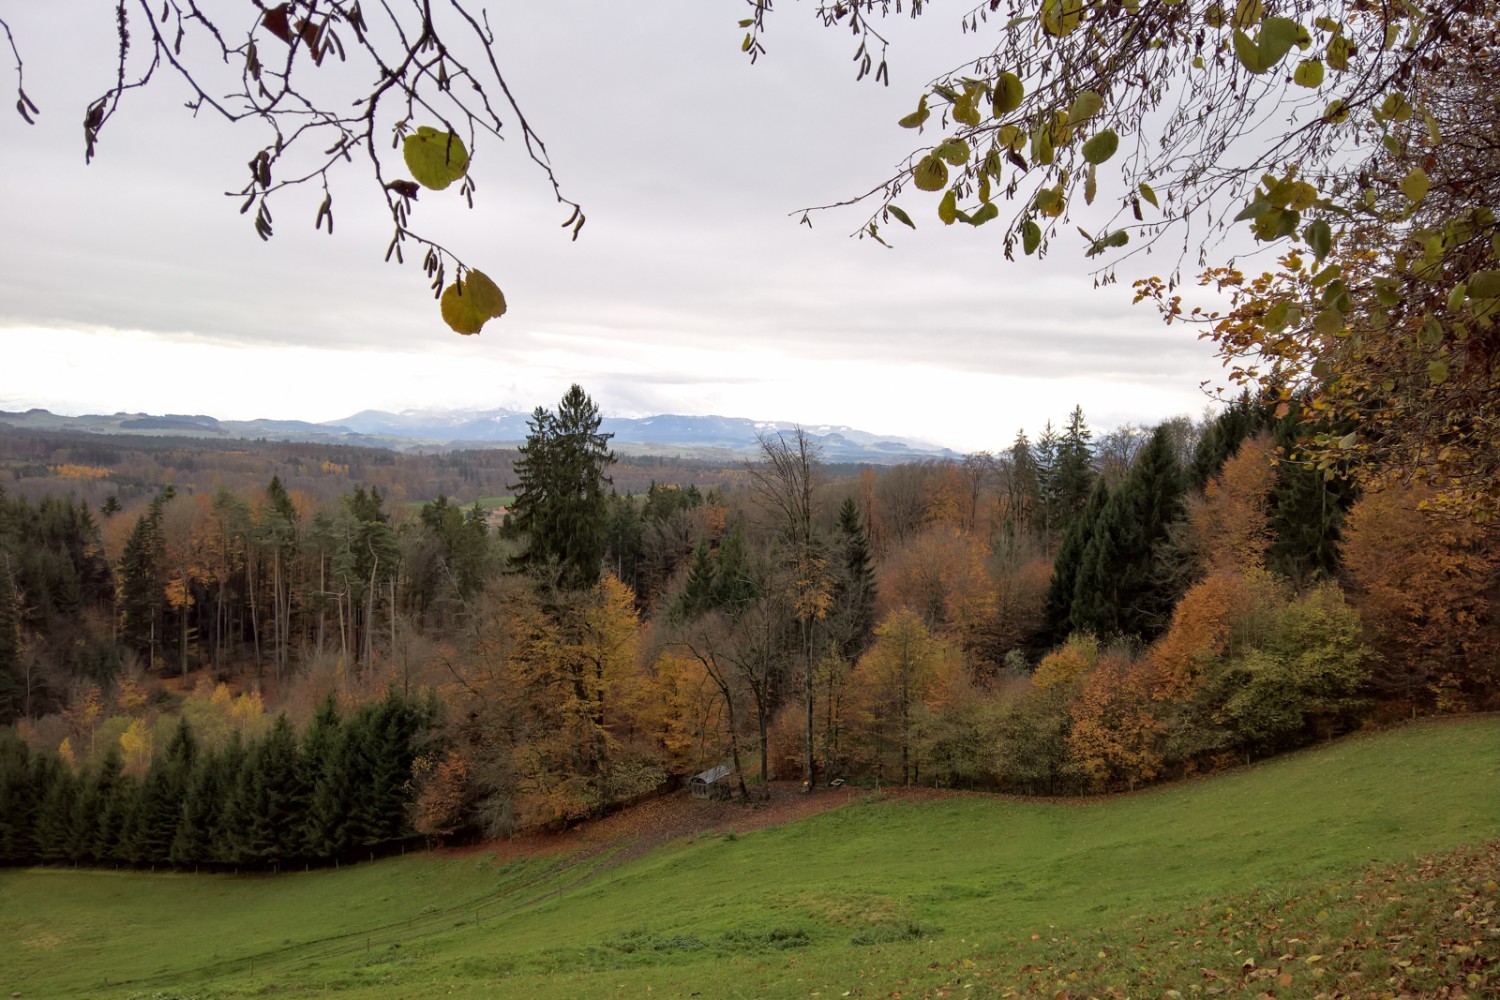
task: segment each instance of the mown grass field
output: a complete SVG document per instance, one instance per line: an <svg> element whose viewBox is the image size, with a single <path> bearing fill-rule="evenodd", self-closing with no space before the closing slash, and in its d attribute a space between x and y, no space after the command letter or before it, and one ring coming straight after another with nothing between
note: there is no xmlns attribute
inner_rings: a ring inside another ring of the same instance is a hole
<svg viewBox="0 0 1500 1000"><path fill-rule="evenodd" d="M1404 982L1421 993L1454 979L1476 996L1500 988L1500 911L1495 910L1495 849L1398 872L1388 866L1500 838L1500 721L1482 717L1353 738L1223 776L1117 798L1064 803L1016 801L976 795L913 802L869 796L806 820L750 833L701 835L614 865L607 855L498 860L490 853L416 855L339 870L266 877L32 870L0 872L0 995L164 997L336 994L349 997L859 996L1149 995L1214 989L1310 997L1330 983Z"/></svg>

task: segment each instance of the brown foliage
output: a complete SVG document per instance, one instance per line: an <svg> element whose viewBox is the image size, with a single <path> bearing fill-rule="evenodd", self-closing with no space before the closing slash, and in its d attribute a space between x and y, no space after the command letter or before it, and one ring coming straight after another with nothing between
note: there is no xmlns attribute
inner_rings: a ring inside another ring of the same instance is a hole
<svg viewBox="0 0 1500 1000"><path fill-rule="evenodd" d="M1442 710L1472 707L1495 697L1500 685L1500 630L1492 606L1500 576L1500 544L1493 533L1465 520L1424 509L1436 497L1432 488L1390 482L1369 490L1350 512L1345 528L1342 559L1353 589L1352 599L1384 661L1375 678L1383 692Z"/></svg>
<svg viewBox="0 0 1500 1000"><path fill-rule="evenodd" d="M1268 434L1246 441L1207 485L1203 496L1189 501L1187 524L1188 537L1208 572L1262 566L1272 539L1269 517L1269 497L1275 481L1275 453Z"/></svg>

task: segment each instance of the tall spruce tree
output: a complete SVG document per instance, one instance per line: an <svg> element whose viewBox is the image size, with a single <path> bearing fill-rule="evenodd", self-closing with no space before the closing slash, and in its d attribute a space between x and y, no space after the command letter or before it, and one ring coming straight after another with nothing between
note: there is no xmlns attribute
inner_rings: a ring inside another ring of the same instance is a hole
<svg viewBox="0 0 1500 1000"><path fill-rule="evenodd" d="M605 487L610 481L606 473L615 458L607 443L612 435L598 432L602 418L594 401L576 384L562 397L555 415L540 407L532 414L526 443L520 448L521 459L514 465L516 498L507 526L525 537L525 548L510 560L513 567L538 574L566 590L588 589L599 581L604 558L608 509Z"/></svg>
<svg viewBox="0 0 1500 1000"><path fill-rule="evenodd" d="M840 557L836 570L833 597L833 617L838 633L839 654L851 661L856 660L871 644L875 625L877 588L873 564L868 541L855 500L851 497L845 500L839 511L835 544Z"/></svg>
<svg viewBox="0 0 1500 1000"><path fill-rule="evenodd" d="M1113 492L1094 526L1080 562L1070 620L1073 631L1088 631L1100 636L1150 638L1164 625L1166 596L1158 588L1156 567L1161 549L1169 541L1168 528L1181 514L1185 487L1184 477L1166 427L1157 427L1118 490Z"/></svg>
<svg viewBox="0 0 1500 1000"><path fill-rule="evenodd" d="M1086 504L1091 492L1095 476L1092 464L1093 456L1091 444L1092 433L1085 420L1081 406L1075 406L1057 446L1055 463L1051 479L1049 520L1055 533L1064 534Z"/></svg>
<svg viewBox="0 0 1500 1000"><path fill-rule="evenodd" d="M155 665L159 645L163 638L164 622L166 541L163 529L164 506L174 495L170 487L152 500L146 512L138 518L127 538L119 566L119 593L120 639L127 647L146 658L148 666Z"/></svg>
<svg viewBox="0 0 1500 1000"><path fill-rule="evenodd" d="M1030 443L1023 429L1019 431L1009 451L1009 460L1004 481L1006 498L1006 524L1012 535L1019 535L1024 532L1037 532L1040 527L1040 490L1038 466Z"/></svg>
<svg viewBox="0 0 1500 1000"><path fill-rule="evenodd" d="M1278 454L1276 482L1272 492L1270 518L1273 540L1267 552L1267 566L1300 585L1335 575L1339 565L1339 543L1344 516L1354 499L1355 491L1352 482L1314 464L1300 451L1299 438L1310 431L1295 411L1275 425L1272 438Z"/></svg>
<svg viewBox="0 0 1500 1000"><path fill-rule="evenodd" d="M1037 488L1037 507L1039 526L1044 539L1049 539L1056 534L1056 526L1052 521L1052 514L1057 509L1056 490L1056 479L1059 439L1057 432L1049 419L1040 437L1031 447L1032 466L1035 473Z"/></svg>
<svg viewBox="0 0 1500 1000"><path fill-rule="evenodd" d="M1073 521L1063 536L1055 558L1044 607L1045 638L1049 645L1062 642L1072 629L1072 610L1081 566L1085 550L1100 520L1101 515L1110 498L1108 484L1101 478L1096 482L1082 511Z"/></svg>

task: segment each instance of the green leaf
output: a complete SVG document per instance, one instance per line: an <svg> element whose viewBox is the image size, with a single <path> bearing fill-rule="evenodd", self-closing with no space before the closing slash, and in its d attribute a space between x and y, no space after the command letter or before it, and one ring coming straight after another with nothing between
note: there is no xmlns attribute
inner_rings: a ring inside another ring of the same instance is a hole
<svg viewBox="0 0 1500 1000"><path fill-rule="evenodd" d="M979 125L981 117L971 97L965 95L955 102L951 113L954 120L959 123L971 127L975 127Z"/></svg>
<svg viewBox="0 0 1500 1000"><path fill-rule="evenodd" d="M974 226L979 226L998 217L999 213L998 207L992 203L984 203L967 221Z"/></svg>
<svg viewBox="0 0 1500 1000"><path fill-rule="evenodd" d="M1381 108L1381 113L1384 117L1399 122L1403 122L1411 118L1414 110L1405 94L1398 92L1393 92L1386 97Z"/></svg>
<svg viewBox="0 0 1500 1000"><path fill-rule="evenodd" d="M971 150L967 142L959 139L952 139L941 144L933 150L933 154L940 157L952 166L961 166L968 160L971 154Z"/></svg>
<svg viewBox="0 0 1500 1000"><path fill-rule="evenodd" d="M893 204L887 206L887 212L898 221L912 229L916 228L909 215L904 210Z"/></svg>
<svg viewBox="0 0 1500 1000"><path fill-rule="evenodd" d="M1028 220L1023 227L1023 247L1026 255L1032 255L1037 249L1041 240L1041 229L1035 221Z"/></svg>
<svg viewBox="0 0 1500 1000"><path fill-rule="evenodd" d="M1420 167L1415 167L1400 181L1400 187L1403 193L1414 203L1420 203L1430 189L1430 181L1424 169Z"/></svg>
<svg viewBox="0 0 1500 1000"><path fill-rule="evenodd" d="M1328 66L1339 73L1348 70L1349 58L1354 53L1355 46L1349 39L1342 35L1338 35L1330 39L1325 53Z"/></svg>
<svg viewBox="0 0 1500 1000"><path fill-rule="evenodd" d="M1096 134L1084 143L1082 150L1083 155L1086 161L1091 164L1101 164L1110 159L1118 149L1119 139L1118 134L1109 128Z"/></svg>
<svg viewBox="0 0 1500 1000"><path fill-rule="evenodd" d="M1442 134L1438 124L1431 112L1424 108L1423 115L1429 144L1433 146L1439 145L1442 141Z"/></svg>
<svg viewBox="0 0 1500 1000"><path fill-rule="evenodd" d="M1440 384L1447 379L1449 372L1448 365L1441 359L1436 359L1428 363L1428 376L1431 383L1435 385Z"/></svg>
<svg viewBox="0 0 1500 1000"><path fill-rule="evenodd" d="M421 125L414 134L406 136L403 145L403 156L414 180L431 190L442 190L465 175L469 162L469 154L462 140L452 133Z"/></svg>
<svg viewBox="0 0 1500 1000"><path fill-rule="evenodd" d="M1264 324L1268 330L1274 333L1282 330L1287 324L1292 303L1288 300L1281 300L1271 306L1264 316Z"/></svg>
<svg viewBox="0 0 1500 1000"><path fill-rule="evenodd" d="M933 154L928 154L920 161L913 170L914 183L918 189L926 191L937 191L946 186L948 179L948 168L941 158Z"/></svg>
<svg viewBox="0 0 1500 1000"><path fill-rule="evenodd" d="M1263 22L1258 37L1259 56L1261 65L1268 69L1279 63L1297 42L1302 29L1297 22L1281 17L1268 17Z"/></svg>
<svg viewBox="0 0 1500 1000"><path fill-rule="evenodd" d="M1241 28L1248 28L1258 23L1265 15L1266 9L1262 0L1239 0L1234 17L1235 26Z"/></svg>
<svg viewBox="0 0 1500 1000"><path fill-rule="evenodd" d="M1319 336L1326 337L1334 336L1343 330L1345 322L1345 318L1339 310L1332 308L1325 308L1314 317L1313 324L1314 330Z"/></svg>
<svg viewBox="0 0 1500 1000"><path fill-rule="evenodd" d="M1090 164L1086 173L1084 189L1085 195L1085 203L1091 205L1097 194L1097 188L1096 169L1095 165Z"/></svg>
<svg viewBox="0 0 1500 1000"><path fill-rule="evenodd" d="M1103 101L1100 95L1091 91L1084 91L1077 95L1070 106L1068 113L1068 124L1076 125L1087 120L1092 117L1101 109Z"/></svg>
<svg viewBox="0 0 1500 1000"><path fill-rule="evenodd" d="M1297 85L1310 89L1315 89L1322 84L1324 77L1324 65L1320 59L1313 58L1300 61L1293 74L1294 81Z"/></svg>
<svg viewBox="0 0 1500 1000"><path fill-rule="evenodd" d="M956 220L957 216L956 195L953 189L949 189L940 201L937 211L939 219L946 225L952 225Z"/></svg>
<svg viewBox="0 0 1500 1000"><path fill-rule="evenodd" d="M1341 124L1347 120L1350 115L1343 99L1336 99L1328 105L1323 115L1323 119L1330 124Z"/></svg>
<svg viewBox="0 0 1500 1000"><path fill-rule="evenodd" d="M996 117L1015 111L1021 105L1024 95L1024 87L1020 79L1015 74L1003 71L994 89L993 111Z"/></svg>
<svg viewBox="0 0 1500 1000"><path fill-rule="evenodd" d="M1139 190L1141 197L1153 206L1159 209L1160 207L1156 194L1149 184L1142 182L1139 185Z"/></svg>
<svg viewBox="0 0 1500 1000"><path fill-rule="evenodd" d="M460 281L449 285L441 296L440 307L443 320L455 331L462 334L477 334L488 320L502 316L507 311L507 303L501 290L482 272L470 269Z"/></svg>
<svg viewBox="0 0 1500 1000"><path fill-rule="evenodd" d="M1338 445L1340 449L1345 450L1351 449L1356 445L1358 438L1358 431L1352 431L1340 438Z"/></svg>
<svg viewBox="0 0 1500 1000"><path fill-rule="evenodd" d="M903 128L917 128L924 124L932 114L927 105L927 98L924 94L919 101L918 110L900 119L897 124Z"/></svg>
<svg viewBox="0 0 1500 1000"><path fill-rule="evenodd" d="M1469 296L1476 299L1483 299L1500 298L1500 270L1484 270L1471 274L1467 283L1467 288Z"/></svg>
<svg viewBox="0 0 1500 1000"><path fill-rule="evenodd" d="M1314 253L1318 263L1327 257L1331 249L1332 234L1329 224L1324 220L1316 220L1308 225L1303 232L1304 238Z"/></svg>
<svg viewBox="0 0 1500 1000"><path fill-rule="evenodd" d="M1244 32L1236 29L1233 36L1234 51L1237 59L1251 72L1257 74L1263 73L1268 69L1268 65L1263 61L1259 45Z"/></svg>

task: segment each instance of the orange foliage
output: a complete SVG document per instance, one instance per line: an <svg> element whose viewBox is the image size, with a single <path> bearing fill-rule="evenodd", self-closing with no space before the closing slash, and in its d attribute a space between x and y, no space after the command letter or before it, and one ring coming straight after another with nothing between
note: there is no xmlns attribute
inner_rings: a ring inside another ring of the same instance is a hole
<svg viewBox="0 0 1500 1000"><path fill-rule="evenodd" d="M58 478L79 480L92 479L102 479L110 476L110 471L104 468L72 464L63 464L50 467L50 471Z"/></svg>
<svg viewBox="0 0 1500 1000"><path fill-rule="evenodd" d="M1162 727L1154 711L1156 672L1148 660L1133 660L1123 653L1106 653L1084 683L1072 707L1073 726L1067 741L1072 764L1097 791L1152 780L1160 773L1163 761L1159 746Z"/></svg>
<svg viewBox="0 0 1500 1000"><path fill-rule="evenodd" d="M1354 587L1353 602L1386 662L1377 670L1376 683L1387 692L1445 709L1465 708L1495 698L1500 688L1500 633L1491 604L1500 582L1500 540L1471 521L1430 513L1423 506L1436 498L1433 490L1420 486L1389 483L1369 490L1351 510L1345 526L1342 560Z"/></svg>
<svg viewBox="0 0 1500 1000"><path fill-rule="evenodd" d="M1232 628L1255 604L1255 593L1244 575L1228 569L1220 569L1199 582L1186 593L1175 608L1169 630L1148 652L1147 657L1154 669L1157 701L1182 701L1189 697L1199 674L1207 664L1223 655L1227 648Z"/></svg>
<svg viewBox="0 0 1500 1000"><path fill-rule="evenodd" d="M417 832L429 836L445 836L453 833L463 822L468 763L457 749L450 751L438 762L424 755L413 762L413 775L419 790L415 801L413 825Z"/></svg>
<svg viewBox="0 0 1500 1000"><path fill-rule="evenodd" d="M928 626L954 635L966 651L972 653L984 644L994 624L997 608L997 591L982 560L983 545L965 532L949 527L941 527L925 532L890 557L883 566L877 585L883 611L887 616L904 607L919 613Z"/></svg>
<svg viewBox="0 0 1500 1000"><path fill-rule="evenodd" d="M1227 461L1219 475L1207 484L1203 498L1190 502L1188 514L1188 535L1210 572L1262 566L1272 538L1269 520L1269 496L1275 480L1274 451L1268 435L1264 435L1244 442L1234 456Z"/></svg>

